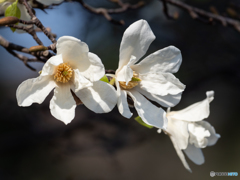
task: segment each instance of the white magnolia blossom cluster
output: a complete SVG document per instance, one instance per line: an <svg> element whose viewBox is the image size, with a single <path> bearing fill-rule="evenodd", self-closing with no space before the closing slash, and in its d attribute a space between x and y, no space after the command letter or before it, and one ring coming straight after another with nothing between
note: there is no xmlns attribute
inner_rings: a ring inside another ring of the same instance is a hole
<svg viewBox="0 0 240 180"><path fill-rule="evenodd" d="M133 100L135 109L145 124L156 127L168 134L172 141L177 152L185 167L190 170L182 152L182 149L191 160L197 164L202 164L204 160L201 150L201 148L215 144L220 136L216 134L214 128L208 123L202 120L208 117L209 113L209 104L213 99L213 91L207 92L207 98L203 101L192 105L181 111L166 112L161 108L151 103L153 101L166 108L172 107L179 103L183 91L186 87L172 74L178 71L182 61L181 51L174 46L170 46L155 52L142 59L155 37L151 29L145 20L139 20L128 27L123 36L120 47L119 66L115 74L106 74L115 83L109 83L99 80L105 75L105 69L99 57L89 51L87 44L73 37L65 36L59 38L56 46L57 54L48 60L43 67L39 77L27 80L20 84L17 90L17 100L19 106L29 106L33 103L42 103L49 93L54 89L54 94L50 102L50 111L53 116L66 124L70 123L75 117L75 113L76 103L73 96L75 94L87 108L97 113L106 113L110 111L117 105L119 111L125 118L131 118L132 114L129 108L128 97Z"/></svg>

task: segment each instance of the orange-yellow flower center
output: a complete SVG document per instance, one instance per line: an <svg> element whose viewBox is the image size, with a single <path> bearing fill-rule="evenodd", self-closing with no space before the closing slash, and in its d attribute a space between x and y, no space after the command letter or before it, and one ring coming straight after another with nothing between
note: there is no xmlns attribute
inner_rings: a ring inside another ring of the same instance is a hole
<svg viewBox="0 0 240 180"><path fill-rule="evenodd" d="M126 86L126 82L122 81L119 81L120 86L124 89L128 90L133 88L134 87L138 85L138 84L141 80L140 78L139 80L138 73L137 75L134 71L133 74L133 76L131 80L131 82L130 80Z"/></svg>
<svg viewBox="0 0 240 180"><path fill-rule="evenodd" d="M66 83L67 82L71 79L73 71L71 67L66 63L61 63L63 64L58 65L56 71L55 76L54 74L54 79L58 82Z"/></svg>

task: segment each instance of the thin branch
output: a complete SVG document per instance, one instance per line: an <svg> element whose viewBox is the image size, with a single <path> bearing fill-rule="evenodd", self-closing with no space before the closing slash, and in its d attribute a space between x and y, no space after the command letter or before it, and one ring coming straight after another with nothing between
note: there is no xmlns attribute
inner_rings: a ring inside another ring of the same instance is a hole
<svg viewBox="0 0 240 180"><path fill-rule="evenodd" d="M43 44L36 34L36 30L35 32L34 27L33 25L29 26L25 26L15 25L6 25L9 27L25 31L31 35L32 35L33 39L40 45L44 45Z"/></svg>
<svg viewBox="0 0 240 180"><path fill-rule="evenodd" d="M224 26L230 25L236 29L236 30L240 32L240 22L236 20L226 17L224 17L220 15L215 14L199 9L186 4L183 2L175 0L159 0L163 2L163 3L167 3L173 5L182 9L188 12L193 19L199 20L203 22L208 24L214 22L212 21L217 21L221 23ZM204 17L205 19L201 18ZM168 15L168 12L167 13Z"/></svg>
<svg viewBox="0 0 240 180"><path fill-rule="evenodd" d="M79 2L84 8L93 13L98 14L102 14L106 19L112 23L120 25L124 25L124 21L122 20L117 20L113 19L110 15L111 14L121 13L127 11L129 9L136 9L141 7L145 4L144 3L143 1L139 1L139 2L133 5L132 5L128 3L124 3L120 0L117 1L117 2L120 7L120 8L113 9L99 8L95 8L83 2L83 0L73 0Z"/></svg>
<svg viewBox="0 0 240 180"><path fill-rule="evenodd" d="M35 15L32 10L32 9L27 2L27 0L22 0L23 5L25 6L28 12L31 17L31 21L24 21L22 20L20 21L24 23L22 24L34 24L39 28L40 28L45 35L54 43L56 43L56 39L53 37L52 33L48 33L50 32L45 28L41 22Z"/></svg>

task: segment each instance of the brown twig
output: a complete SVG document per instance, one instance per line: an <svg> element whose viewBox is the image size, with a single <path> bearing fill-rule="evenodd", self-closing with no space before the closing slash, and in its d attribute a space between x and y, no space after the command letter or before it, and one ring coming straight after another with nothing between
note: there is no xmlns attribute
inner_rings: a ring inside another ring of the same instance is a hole
<svg viewBox="0 0 240 180"><path fill-rule="evenodd" d="M139 2L133 5L132 5L129 3L124 3L120 0L115 1L117 2L120 7L120 8L113 9L99 8L95 8L83 2L83 0L73 0L79 2L84 8L93 13L98 14L102 14L106 19L112 23L120 25L124 25L124 21L122 20L117 20L113 19L110 15L111 14L121 13L127 11L129 9L136 9L141 7L145 4L144 3L143 1L139 1Z"/></svg>
<svg viewBox="0 0 240 180"><path fill-rule="evenodd" d="M22 23L25 24L34 24L39 28L40 28L45 35L54 43L56 43L56 39L53 37L52 33L48 33L50 32L45 28L41 22L35 15L32 10L32 9L29 5L26 0L21 0L23 4L26 8L28 12L31 17L31 21L25 21L21 20Z"/></svg>
<svg viewBox="0 0 240 180"><path fill-rule="evenodd" d="M240 32L240 22L236 20L226 17L224 17L220 15L215 14L199 9L186 4L183 2L175 0L159 0L166 4L170 4L180 8L188 12L193 19L202 21L203 22L208 24L213 22L214 21L220 22L223 26L231 25L233 27L238 31ZM168 14L168 12L164 13L167 14Z"/></svg>
<svg viewBox="0 0 240 180"><path fill-rule="evenodd" d="M14 44L9 42L1 36L0 37L0 45L5 48L8 52L22 61L23 61L26 66L32 70L36 71L35 70L35 69L28 64L28 62L43 62L45 63L48 58L52 56L49 51L35 52L33 53L29 52L28 48L26 48L22 46ZM25 56L21 55L23 54L19 54L13 51L15 50L21 52L30 54L36 57L34 58L29 58Z"/></svg>
<svg viewBox="0 0 240 180"><path fill-rule="evenodd" d="M30 36L31 34L33 38L39 45L43 45L43 44L36 34L36 30L35 32L34 27L33 25L29 26L23 26L17 25L13 24L15 25L6 25L9 27L17 29L22 30L30 34Z"/></svg>

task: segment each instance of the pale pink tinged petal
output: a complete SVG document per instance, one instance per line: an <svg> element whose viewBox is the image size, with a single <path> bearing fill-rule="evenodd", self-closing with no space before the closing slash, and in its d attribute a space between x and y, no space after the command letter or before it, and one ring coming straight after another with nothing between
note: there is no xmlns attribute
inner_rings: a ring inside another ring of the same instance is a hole
<svg viewBox="0 0 240 180"><path fill-rule="evenodd" d="M207 98L202 101L195 103L182 110L178 111L172 111L171 113L171 117L176 119L183 120L187 121L192 122L200 121L208 117L210 113L210 105L209 105L212 100L213 100L214 96L214 92L212 91L208 91L207 94Z"/></svg>
<svg viewBox="0 0 240 180"><path fill-rule="evenodd" d="M201 149L200 148L196 148L194 145L190 144L188 144L188 146L184 151L185 153L191 161L192 161L196 164L199 165L203 164L205 160L204 157L204 156Z"/></svg>
<svg viewBox="0 0 240 180"><path fill-rule="evenodd" d="M138 92L137 91L132 89L132 90L127 91L128 95L130 95L134 102L135 109L137 110L138 114L146 124L157 127L158 128L166 129L167 125L167 123L166 112L161 108L159 108L154 105L149 101L142 95Z"/></svg>
<svg viewBox="0 0 240 180"><path fill-rule="evenodd" d="M105 113L109 112L114 108L117 103L117 93L114 87L111 85L107 83L100 81L95 81L97 82L93 82L93 86L86 88L82 89L75 93L87 108L88 108L96 113Z"/></svg>
<svg viewBox="0 0 240 180"><path fill-rule="evenodd" d="M171 94L164 96L163 96L152 94L142 89L138 86L137 85L134 89L141 93L142 94L149 99L156 102L162 106L167 107L172 107L176 105L180 102L182 93L180 93L176 95L169 95Z"/></svg>
<svg viewBox="0 0 240 180"><path fill-rule="evenodd" d="M170 135L176 139L176 143L179 148L181 149L185 149L187 148L189 135L188 130L188 123L183 121L177 120L171 119L173 118L168 117L168 112L167 114L168 122L168 126L166 130Z"/></svg>
<svg viewBox="0 0 240 180"><path fill-rule="evenodd" d="M65 123L66 124L70 123L74 118L75 117L75 113L76 103L71 93L70 88L70 84L68 83L61 84L59 83L57 87L56 87L54 91L54 95L50 102L50 110L52 115L57 119Z"/></svg>
<svg viewBox="0 0 240 180"><path fill-rule="evenodd" d="M151 73L157 73L161 72L170 73L176 73L179 69L182 62L182 58L180 50L173 46L170 46L155 52L151 54L136 65L132 66L132 69L137 72L142 74Z"/></svg>
<svg viewBox="0 0 240 180"><path fill-rule="evenodd" d="M136 61L138 61L146 52L148 48L151 43L155 38L155 37L150 27L146 21L144 20L139 20L128 27L124 33L120 47L120 53L119 68L121 68L126 65L128 64L132 55L136 57Z"/></svg>
<svg viewBox="0 0 240 180"><path fill-rule="evenodd" d="M178 141L173 137L171 135L170 138L177 153L185 168L190 172L192 172L188 164L182 151L178 146L176 142Z"/></svg>
<svg viewBox="0 0 240 180"><path fill-rule="evenodd" d="M196 123L202 126L210 132L210 137L207 137L208 141L208 142L207 146L211 146L216 144L216 143L220 137L220 135L216 133L216 132L213 126L211 126L211 124L205 121L201 121Z"/></svg>
<svg viewBox="0 0 240 180"><path fill-rule="evenodd" d="M89 52L88 55L88 59L89 57L90 64L89 68L84 71L81 72L81 74L85 76L88 79L93 82L96 81L100 80L104 75L105 73L105 69L103 64L102 63L101 59L95 54Z"/></svg>
<svg viewBox="0 0 240 180"><path fill-rule="evenodd" d="M56 85L53 79L52 80L52 76L40 76L37 78L29 79L23 82L18 86L16 94L17 99L19 107L20 106L29 106L33 103L36 103L41 104L52 90Z"/></svg>
<svg viewBox="0 0 240 180"><path fill-rule="evenodd" d="M53 75L55 71L55 67L62 63L63 63L62 56L63 55L55 55L57 56L53 56L44 64L41 74L41 76L52 75Z"/></svg>
<svg viewBox="0 0 240 180"><path fill-rule="evenodd" d="M72 79L73 84L71 84L71 89L75 92L76 92L84 88L88 87L93 86L93 83L87 79L80 73L78 69L74 69L73 72L73 78L72 76L73 81Z"/></svg>
<svg viewBox="0 0 240 180"><path fill-rule="evenodd" d="M163 96L165 96L169 94L174 95L176 95L184 91L185 87L185 85L180 82L173 74L169 73L164 73L152 74L148 73L150 74L139 74L139 77L141 80L139 84L139 87L148 92L152 94Z"/></svg>
<svg viewBox="0 0 240 180"><path fill-rule="evenodd" d="M54 4L59 4L63 2L65 0L35 0L42 4L46 5L47 6Z"/></svg>
<svg viewBox="0 0 240 180"><path fill-rule="evenodd" d="M121 115L129 119L130 117L131 119L132 114L129 108L129 106L127 100L127 92L125 90L121 90L120 86L119 85L118 81L115 81L117 89L118 97L118 101L117 106L118 104L118 109Z"/></svg>
<svg viewBox="0 0 240 180"><path fill-rule="evenodd" d="M83 42L76 38L69 36L63 36L58 39L56 47L57 51L57 54L62 54L63 61L64 63L68 63L73 69L79 69L80 72L82 72L86 71L89 67L91 63L90 63L88 55L89 50L87 44Z"/></svg>

